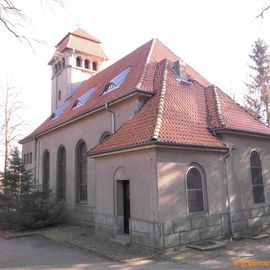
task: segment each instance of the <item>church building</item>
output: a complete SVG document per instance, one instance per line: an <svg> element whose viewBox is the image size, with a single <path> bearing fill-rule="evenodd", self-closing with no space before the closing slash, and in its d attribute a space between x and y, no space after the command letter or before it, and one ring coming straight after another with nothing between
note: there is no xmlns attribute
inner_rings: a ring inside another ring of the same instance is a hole
<svg viewBox="0 0 270 270"><path fill-rule="evenodd" d="M56 50L49 64L52 70L51 107L51 116L22 141L25 167L32 170L35 180L43 187L52 189L57 200L65 206L70 222L94 227L95 233L110 238L125 237L130 243L161 250L237 232L259 232L265 230L270 225L270 129L227 95L197 72L157 39L152 39L104 70L103 65L107 58L102 48L100 41L81 29L67 34L56 46Z"/></svg>

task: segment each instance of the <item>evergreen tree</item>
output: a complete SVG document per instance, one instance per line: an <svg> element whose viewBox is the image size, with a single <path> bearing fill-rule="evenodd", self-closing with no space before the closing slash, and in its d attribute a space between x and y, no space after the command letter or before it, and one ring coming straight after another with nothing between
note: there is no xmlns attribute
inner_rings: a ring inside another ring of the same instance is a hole
<svg viewBox="0 0 270 270"><path fill-rule="evenodd" d="M29 171L25 170L23 162L19 155L19 150L15 148L11 155L6 171L3 176L3 188L4 192L0 194L0 228L7 229L20 230L40 228L55 224L59 224L63 221L62 206L57 203L51 196L51 191L47 189L45 190L40 189L32 185L32 175Z"/></svg>
<svg viewBox="0 0 270 270"><path fill-rule="evenodd" d="M23 162L20 156L18 148L15 148L11 153L11 157L9 160L8 168L9 169L4 172L3 182L3 186L4 194L7 196L18 200L19 196L19 195L23 195L29 193L31 188L32 176L30 172L25 170Z"/></svg>
<svg viewBox="0 0 270 270"><path fill-rule="evenodd" d="M248 76L250 76L250 81L246 84L247 88L247 92L244 97L245 103L245 107L251 112L256 115L261 117L270 126L270 57L267 44L263 40L259 39L253 45L251 54L249 56L253 62L253 65L249 65L250 69L252 70L252 74Z"/></svg>

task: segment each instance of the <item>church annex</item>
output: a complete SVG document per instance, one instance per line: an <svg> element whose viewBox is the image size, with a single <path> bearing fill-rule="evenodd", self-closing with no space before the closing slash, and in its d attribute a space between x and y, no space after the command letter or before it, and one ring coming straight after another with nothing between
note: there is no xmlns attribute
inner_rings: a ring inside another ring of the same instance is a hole
<svg viewBox="0 0 270 270"><path fill-rule="evenodd" d="M161 250L218 236L247 231L262 231L270 225L270 129L238 104L218 88L205 79L158 40L154 39L146 43L107 68L101 69L107 58L101 47L101 42L81 29L75 31L69 33L57 44L55 53L49 63L52 68L51 113L47 120L28 136L22 140L24 160L27 168L32 170L36 181L41 185L52 189L58 201L64 204L71 222L94 226L96 233L112 238L123 235L132 243Z"/></svg>

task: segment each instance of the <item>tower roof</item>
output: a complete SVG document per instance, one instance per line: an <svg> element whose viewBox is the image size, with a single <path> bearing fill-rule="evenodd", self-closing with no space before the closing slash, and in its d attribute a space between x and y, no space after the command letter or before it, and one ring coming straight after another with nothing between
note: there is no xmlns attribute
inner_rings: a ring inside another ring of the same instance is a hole
<svg viewBox="0 0 270 270"><path fill-rule="evenodd" d="M108 59L103 50L101 46L101 41L100 41L81 28L79 28L74 31L67 34L56 46L56 50L53 57L48 64L52 64L55 60L60 55L67 49L72 49L76 51L81 52L99 57L103 59L103 60L107 60Z"/></svg>

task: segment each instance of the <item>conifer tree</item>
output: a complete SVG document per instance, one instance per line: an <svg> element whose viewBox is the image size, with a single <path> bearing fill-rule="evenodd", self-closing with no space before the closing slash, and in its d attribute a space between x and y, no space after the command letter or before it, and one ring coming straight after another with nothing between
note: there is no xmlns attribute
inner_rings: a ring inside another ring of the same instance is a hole
<svg viewBox="0 0 270 270"><path fill-rule="evenodd" d="M3 175L3 188L4 192L0 194L0 229L24 230L27 229L36 229L63 222L63 218L62 206L56 202L56 201L51 195L51 190L48 189L44 190L32 185L32 174L24 168L23 160L20 157L18 149L16 148L12 151L6 171Z"/></svg>
<svg viewBox="0 0 270 270"><path fill-rule="evenodd" d="M246 84L247 88L247 92L244 97L245 107L251 112L256 115L261 117L269 126L270 124L270 57L267 44L263 40L259 39L253 45L251 54L249 56L253 63L253 65L248 65L252 72L249 76L251 80Z"/></svg>

